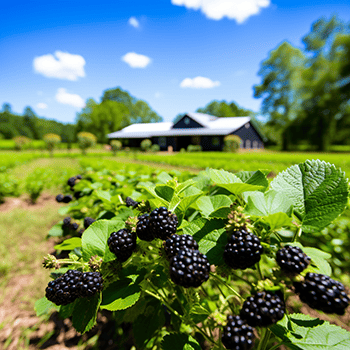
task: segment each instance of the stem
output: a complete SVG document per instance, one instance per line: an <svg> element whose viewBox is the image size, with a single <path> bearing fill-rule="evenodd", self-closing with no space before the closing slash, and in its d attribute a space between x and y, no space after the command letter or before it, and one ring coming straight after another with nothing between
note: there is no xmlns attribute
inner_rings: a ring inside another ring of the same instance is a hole
<svg viewBox="0 0 350 350"><path fill-rule="evenodd" d="M257 264L257 267L260 279L263 280L264 278L261 268L260 263L259 261Z"/></svg>
<svg viewBox="0 0 350 350"><path fill-rule="evenodd" d="M241 295L230 286L224 281L216 275L210 272L210 275L218 281L225 285L233 294L241 299L243 299Z"/></svg>
<svg viewBox="0 0 350 350"><path fill-rule="evenodd" d="M269 339L271 334L271 331L267 328L261 328L261 335L259 344L257 350L265 350L268 344Z"/></svg>
<svg viewBox="0 0 350 350"><path fill-rule="evenodd" d="M300 226L297 231L295 233L293 237L292 243L293 241L294 243L297 239L297 238L301 236L302 230Z"/></svg>
<svg viewBox="0 0 350 350"><path fill-rule="evenodd" d="M209 341L215 345L216 345L216 342L210 337L199 327L195 324L193 322L194 327Z"/></svg>
<svg viewBox="0 0 350 350"><path fill-rule="evenodd" d="M216 283L216 285L222 295L228 304L228 305L234 315L235 312L233 308L229 302L228 301L225 295L219 285L217 281L215 281Z"/></svg>
<svg viewBox="0 0 350 350"><path fill-rule="evenodd" d="M170 306L167 302L157 295L147 290L144 291L144 292L152 296L163 303L168 309L178 317L181 319L182 317L179 313Z"/></svg>
<svg viewBox="0 0 350 350"><path fill-rule="evenodd" d="M270 350L275 350L279 348L279 347L285 343L281 342L280 343L276 345L269 349Z"/></svg>

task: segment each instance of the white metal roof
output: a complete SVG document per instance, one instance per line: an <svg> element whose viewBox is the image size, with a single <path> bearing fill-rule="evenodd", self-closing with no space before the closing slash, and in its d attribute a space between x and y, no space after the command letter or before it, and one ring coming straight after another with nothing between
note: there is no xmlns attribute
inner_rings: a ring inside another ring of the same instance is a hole
<svg viewBox="0 0 350 350"><path fill-rule="evenodd" d="M207 135L226 135L235 131L250 121L251 117L240 117L220 118L206 114L198 113L187 113L187 115L202 125L204 127L196 128L171 128L174 124L171 122L149 123L143 123L133 124L119 131L107 135L108 138L149 138L155 136L174 136Z"/></svg>

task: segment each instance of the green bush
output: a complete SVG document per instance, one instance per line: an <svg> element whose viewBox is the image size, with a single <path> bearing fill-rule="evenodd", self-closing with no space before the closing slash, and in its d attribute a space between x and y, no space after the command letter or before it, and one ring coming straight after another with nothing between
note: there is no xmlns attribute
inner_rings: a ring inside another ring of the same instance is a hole
<svg viewBox="0 0 350 350"><path fill-rule="evenodd" d="M91 133L87 132L79 132L77 136L78 140L78 144L80 149L81 149L83 154L86 154L86 150L89 148L93 147L96 143L97 139L95 135Z"/></svg>
<svg viewBox="0 0 350 350"><path fill-rule="evenodd" d="M47 133L49 134L44 135L43 139L44 139L46 146L46 147L52 156L54 148L61 142L61 138L59 135L52 133Z"/></svg>
<svg viewBox="0 0 350 350"><path fill-rule="evenodd" d="M111 149L114 155L116 155L117 151L120 151L122 148L122 142L118 140L112 140L110 144L111 145Z"/></svg>
<svg viewBox="0 0 350 350"><path fill-rule="evenodd" d="M242 142L241 138L237 135L226 135L224 139L224 151L227 152L232 152L234 153L238 151L242 143Z"/></svg>
<svg viewBox="0 0 350 350"><path fill-rule="evenodd" d="M28 146L31 142L31 139L25 136L16 136L13 140L15 143L15 149L18 150L22 150L28 147Z"/></svg>
<svg viewBox="0 0 350 350"><path fill-rule="evenodd" d="M189 145L187 148L187 152L200 152L202 151L202 147L199 145Z"/></svg>
<svg viewBox="0 0 350 350"><path fill-rule="evenodd" d="M155 153L160 151L160 146L157 144L153 144L151 147L151 152L154 152Z"/></svg>
<svg viewBox="0 0 350 350"><path fill-rule="evenodd" d="M9 175L9 174L4 173L0 173L0 203L4 202L4 197L16 197L20 195L19 188L19 184L17 180Z"/></svg>
<svg viewBox="0 0 350 350"><path fill-rule="evenodd" d="M148 139L144 139L141 143L141 145L140 145L142 150L145 152L149 151L152 145L152 141Z"/></svg>

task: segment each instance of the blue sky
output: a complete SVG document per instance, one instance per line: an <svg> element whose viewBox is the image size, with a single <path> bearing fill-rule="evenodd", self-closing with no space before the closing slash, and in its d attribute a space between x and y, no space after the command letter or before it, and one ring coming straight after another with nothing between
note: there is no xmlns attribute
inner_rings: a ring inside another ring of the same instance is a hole
<svg viewBox="0 0 350 350"><path fill-rule="evenodd" d="M336 13L343 21L350 21L350 4L348 0L307 1L289 0L148 0L80 1L59 0L53 1L28 0L24 1L5 1L1 3L0 42L0 107L5 102L10 103L14 112L22 114L25 106L31 106L38 115L64 122L74 122L76 115L89 97L99 102L104 90L119 86L137 98L145 100L166 121L171 121L178 113L191 112L215 99L237 102L241 106L259 112L261 100L253 98L253 85L261 82L258 73L261 62L267 58L269 52L286 39L302 49L302 37L310 31L311 24L322 16L327 18Z"/></svg>

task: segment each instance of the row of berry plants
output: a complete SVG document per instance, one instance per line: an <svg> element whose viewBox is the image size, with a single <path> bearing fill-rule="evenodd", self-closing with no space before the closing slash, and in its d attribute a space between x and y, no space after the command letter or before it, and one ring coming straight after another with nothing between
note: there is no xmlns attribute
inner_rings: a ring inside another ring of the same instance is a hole
<svg viewBox="0 0 350 350"><path fill-rule="evenodd" d="M324 313L344 314L350 301L347 290L343 284L331 278L330 253L300 245L300 236L311 236L331 224L344 210L348 202L349 185L344 173L333 165L319 160L309 160L304 163L292 166L279 174L269 183L263 171L247 171L234 174L223 170L209 169L195 176L152 172L144 174L121 171L116 173L108 170L98 171L89 170L68 180L66 191L74 193L57 195L57 201L70 203L60 209L61 214L68 215L63 221L54 226L48 235L62 237L63 241L54 248L69 253L63 260L49 254L44 260L44 267L54 269L51 276L55 279L46 287L45 296L35 304L38 316L55 309L64 317L71 317L73 325L79 333L85 333L95 326L98 309L112 311L117 325L132 324L132 335L135 346L140 349L162 348L166 350L187 348L240 349L278 349L282 344L292 349L309 349L324 348L345 349L350 347L350 335L346 330L303 314L289 313L286 308L289 296L296 295L309 306ZM285 235L286 229L294 234Z"/></svg>

